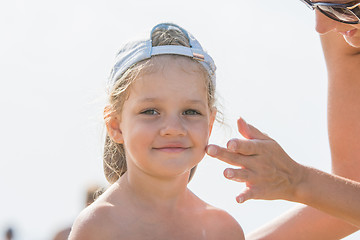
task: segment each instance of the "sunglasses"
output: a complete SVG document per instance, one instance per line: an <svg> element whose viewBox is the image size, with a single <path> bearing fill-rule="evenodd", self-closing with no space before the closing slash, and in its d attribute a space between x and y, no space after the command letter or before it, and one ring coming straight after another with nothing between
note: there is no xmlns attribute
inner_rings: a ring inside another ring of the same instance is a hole
<svg viewBox="0 0 360 240"><path fill-rule="evenodd" d="M320 2L312 2L309 0L300 0L304 3L312 10L317 9L322 13L328 17L336 21L348 24L359 24L360 22L360 2L356 1L351 2L343 4L334 3Z"/></svg>

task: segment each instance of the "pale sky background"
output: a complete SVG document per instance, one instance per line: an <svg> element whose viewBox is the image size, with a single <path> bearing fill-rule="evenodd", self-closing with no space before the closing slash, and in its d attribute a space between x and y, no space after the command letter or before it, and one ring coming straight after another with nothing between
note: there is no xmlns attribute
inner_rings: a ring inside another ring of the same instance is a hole
<svg viewBox="0 0 360 240"><path fill-rule="evenodd" d="M145 36L156 23L171 21L190 31L213 57L217 66L217 85L227 125L215 129L210 142L225 145L227 139L238 136L236 129L236 118L241 116L277 140L292 158L303 164L313 166L326 171L330 171L330 158L327 135L326 115L327 81L326 69L318 36L314 29L314 13L297 0L276 0L220 1L192 0L176 1L160 0L122 1L118 0L86 1L13 0L0 2L0 76L1 80L0 95L1 122L0 127L0 188L1 192L0 217L1 235L9 225L15 228L16 239L35 240L51 239L56 231L71 224L84 205L86 187L93 183L106 185L102 169L102 149L103 135L102 112L105 102L105 84L116 52L122 43L134 38ZM238 220L246 234L297 205L284 201L250 201L240 205L235 202L235 196L245 186L227 181L222 174L227 165L207 156L199 166L195 176L189 186L195 193L209 203L226 210ZM360 239L359 233L345 239Z"/></svg>

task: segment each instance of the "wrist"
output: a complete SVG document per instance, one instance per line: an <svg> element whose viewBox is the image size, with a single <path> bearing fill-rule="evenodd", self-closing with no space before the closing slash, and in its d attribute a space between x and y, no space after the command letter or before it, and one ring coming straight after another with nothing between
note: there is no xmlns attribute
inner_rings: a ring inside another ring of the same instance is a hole
<svg viewBox="0 0 360 240"><path fill-rule="evenodd" d="M311 173L310 173L312 169L309 167L304 166L300 164L296 163L296 165L293 176L292 180L292 184L290 198L289 200L294 202L305 203L307 194L308 196L308 192L311 187L309 184L310 180L309 180Z"/></svg>

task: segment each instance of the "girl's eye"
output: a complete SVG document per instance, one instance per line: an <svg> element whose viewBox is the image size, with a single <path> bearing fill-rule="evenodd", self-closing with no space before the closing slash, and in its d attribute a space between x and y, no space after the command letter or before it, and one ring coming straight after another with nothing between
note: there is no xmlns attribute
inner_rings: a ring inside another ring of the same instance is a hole
<svg viewBox="0 0 360 240"><path fill-rule="evenodd" d="M143 111L142 110L141 114L150 115L158 115L159 113L154 109L148 109Z"/></svg>
<svg viewBox="0 0 360 240"><path fill-rule="evenodd" d="M202 114L198 111L191 109L185 111L184 110L183 115L200 115Z"/></svg>

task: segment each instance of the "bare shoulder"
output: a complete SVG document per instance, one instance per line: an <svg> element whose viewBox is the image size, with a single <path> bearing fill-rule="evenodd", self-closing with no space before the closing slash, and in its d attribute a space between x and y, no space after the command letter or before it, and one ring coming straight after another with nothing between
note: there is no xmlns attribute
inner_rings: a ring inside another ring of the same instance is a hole
<svg viewBox="0 0 360 240"><path fill-rule="evenodd" d="M98 240L103 239L107 239L107 234L109 231L108 227L106 224L109 213L112 206L105 204L93 204L83 210L79 215L75 221L72 227L71 234L70 232L69 240L89 240L96 239Z"/></svg>
<svg viewBox="0 0 360 240"><path fill-rule="evenodd" d="M206 217L208 226L213 230L212 234L215 240L216 239L225 239L230 240L234 239L238 240L245 239L243 231L240 225L230 214L223 210L209 205L207 206L207 210Z"/></svg>

